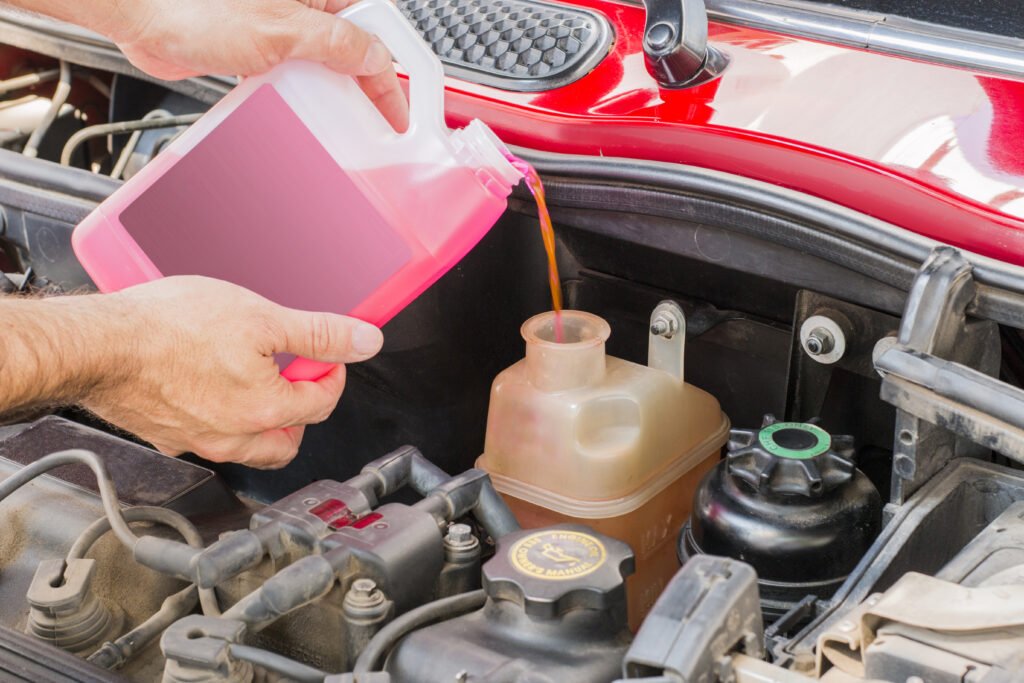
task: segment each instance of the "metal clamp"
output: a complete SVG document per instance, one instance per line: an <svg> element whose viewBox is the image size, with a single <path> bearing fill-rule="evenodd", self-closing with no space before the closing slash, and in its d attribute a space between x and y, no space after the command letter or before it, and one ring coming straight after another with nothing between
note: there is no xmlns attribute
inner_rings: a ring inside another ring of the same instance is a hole
<svg viewBox="0 0 1024 683"><path fill-rule="evenodd" d="M881 398L897 407L891 503L901 504L955 456L995 447L1009 456L1024 458L1024 432L1020 432L1024 411L1012 413L1017 401L1024 400L1024 393L989 376L999 369L999 342L997 325L989 321L968 321L965 313L976 292L969 262L953 247L937 247L922 266L910 290L897 341L880 347L874 366L883 378Z"/></svg>

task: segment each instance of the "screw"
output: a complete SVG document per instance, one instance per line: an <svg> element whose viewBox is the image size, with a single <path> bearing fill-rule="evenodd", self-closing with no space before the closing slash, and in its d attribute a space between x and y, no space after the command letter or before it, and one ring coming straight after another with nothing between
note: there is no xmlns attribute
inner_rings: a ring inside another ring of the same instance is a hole
<svg viewBox="0 0 1024 683"><path fill-rule="evenodd" d="M664 313L660 313L651 321L650 331L652 335L670 338L678 331L678 322L671 316Z"/></svg>
<svg viewBox="0 0 1024 683"><path fill-rule="evenodd" d="M831 352L835 347L835 340L831 332L827 329L823 327L816 327L810 333L804 343L805 348L810 355L815 356L825 355Z"/></svg>
<svg viewBox="0 0 1024 683"><path fill-rule="evenodd" d="M316 505L319 501L318 499L314 498L307 498L303 500L303 504L307 506L311 506Z"/></svg>

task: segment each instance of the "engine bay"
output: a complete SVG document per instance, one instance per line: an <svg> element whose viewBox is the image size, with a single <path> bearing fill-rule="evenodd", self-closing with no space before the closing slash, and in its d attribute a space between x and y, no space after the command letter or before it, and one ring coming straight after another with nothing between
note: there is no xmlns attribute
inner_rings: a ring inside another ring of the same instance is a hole
<svg viewBox="0 0 1024 683"><path fill-rule="evenodd" d="M0 625L0 670L7 681L331 681L335 683L649 681L999 683L1024 676L1024 390L1024 290L1018 269L899 233L876 220L798 193L707 171L526 152L547 184L569 317L567 342L553 340L534 205L523 187L485 242L385 328L386 348L376 360L351 368L349 388L335 416L308 431L296 462L276 473L167 457L75 409L19 417L0 429ZM70 249L70 230L91 207L150 161L218 97L217 86L167 86L22 50L0 51L0 291L7 295L68 295L91 287Z"/></svg>

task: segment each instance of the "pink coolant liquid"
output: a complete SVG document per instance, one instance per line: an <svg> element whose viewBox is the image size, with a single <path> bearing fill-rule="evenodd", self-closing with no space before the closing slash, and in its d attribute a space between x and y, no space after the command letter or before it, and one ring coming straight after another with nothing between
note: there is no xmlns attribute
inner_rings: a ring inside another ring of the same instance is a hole
<svg viewBox="0 0 1024 683"><path fill-rule="evenodd" d="M562 311L563 307L561 287L556 257L556 248L553 224L547 207L544 187L539 175L531 164L509 153L507 157L511 164L524 176L524 180L537 203L541 234L548 261L548 276L553 308L555 315L555 341L561 343L564 339L562 320Z"/></svg>
<svg viewBox="0 0 1024 683"><path fill-rule="evenodd" d="M467 254L505 211L508 188L486 189L473 168L448 164L416 164L346 170L342 169L271 86L263 86L182 156L169 148L105 202L74 230L73 244L80 261L101 291L110 292L168 275L203 275L235 282L287 307L349 315L382 326ZM281 373L291 380L315 380L334 366L301 358L290 363Z"/></svg>

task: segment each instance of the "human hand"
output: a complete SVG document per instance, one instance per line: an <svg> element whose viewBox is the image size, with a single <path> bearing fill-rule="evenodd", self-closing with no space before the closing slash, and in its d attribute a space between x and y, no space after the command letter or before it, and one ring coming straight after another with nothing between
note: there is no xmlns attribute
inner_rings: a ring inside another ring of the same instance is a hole
<svg viewBox="0 0 1024 683"><path fill-rule="evenodd" d="M337 364L366 360L379 352L383 339L378 329L366 323L334 314L302 312L281 307L243 288L219 280L190 276L166 278L104 296L131 333L130 351L117 367L110 367L81 404L100 417L139 436L170 456L190 451L215 462L231 461L266 469L282 467L296 456L305 425L324 421L334 409L345 385L345 368L341 364L317 382L290 382L281 377L273 354L286 353Z"/></svg>
<svg viewBox="0 0 1024 683"><path fill-rule="evenodd" d="M320 62L341 73L356 76L363 90L397 131L404 131L408 124L408 102L399 84L390 53L378 39L349 22L334 16L355 0L130 0L117 3L118 9L94 27L111 38L136 67L156 77L171 80L203 74L253 75L263 73L285 60L294 58Z"/></svg>

